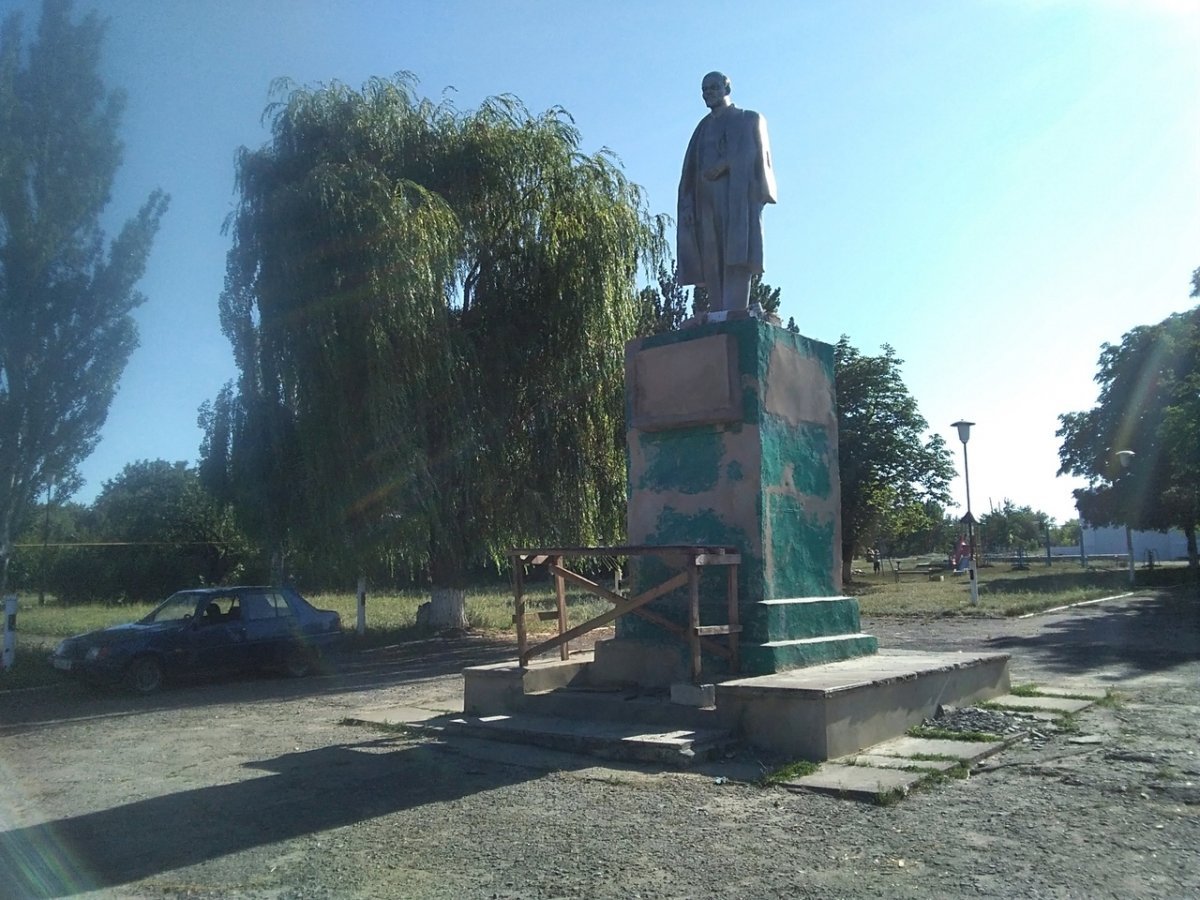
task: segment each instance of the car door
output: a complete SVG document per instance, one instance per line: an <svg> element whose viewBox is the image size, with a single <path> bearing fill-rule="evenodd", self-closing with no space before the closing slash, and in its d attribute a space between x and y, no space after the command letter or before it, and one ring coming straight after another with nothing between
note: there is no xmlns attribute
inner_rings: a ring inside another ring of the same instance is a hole
<svg viewBox="0 0 1200 900"><path fill-rule="evenodd" d="M187 649L187 667L198 673L228 671L245 666L246 640L240 621L231 620L230 611L235 607L235 598L230 595L214 595L205 598L183 636Z"/></svg>
<svg viewBox="0 0 1200 900"><path fill-rule="evenodd" d="M273 600L274 592L262 591L245 592L241 597L241 620L245 630L248 658L252 665L261 666L276 665L280 659L280 649L288 640L288 623L286 617L280 615L276 604Z"/></svg>

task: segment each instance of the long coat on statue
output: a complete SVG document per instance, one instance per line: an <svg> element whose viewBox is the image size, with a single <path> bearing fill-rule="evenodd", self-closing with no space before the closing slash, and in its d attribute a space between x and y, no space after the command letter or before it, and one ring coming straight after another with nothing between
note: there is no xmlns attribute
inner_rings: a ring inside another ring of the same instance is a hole
<svg viewBox="0 0 1200 900"><path fill-rule="evenodd" d="M743 266L755 274L763 271L763 246L761 214L764 203L776 203L776 185L773 171L765 118L755 112L730 105L720 117L724 122L726 139L725 158L729 163L727 199L728 207L724 212L724 265ZM698 196L702 174L699 158L699 142L706 125L717 118L711 114L700 121L694 132L686 152L678 195L677 262L677 279L680 284L704 284L699 216L704 215Z"/></svg>

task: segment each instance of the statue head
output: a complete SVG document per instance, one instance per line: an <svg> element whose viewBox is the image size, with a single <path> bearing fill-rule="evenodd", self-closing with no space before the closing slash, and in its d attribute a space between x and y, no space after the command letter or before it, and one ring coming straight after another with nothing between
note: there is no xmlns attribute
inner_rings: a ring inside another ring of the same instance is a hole
<svg viewBox="0 0 1200 900"><path fill-rule="evenodd" d="M731 92L731 84L729 78L719 71L713 71L704 76L702 83L702 94L705 104L711 109L730 104L729 96Z"/></svg>

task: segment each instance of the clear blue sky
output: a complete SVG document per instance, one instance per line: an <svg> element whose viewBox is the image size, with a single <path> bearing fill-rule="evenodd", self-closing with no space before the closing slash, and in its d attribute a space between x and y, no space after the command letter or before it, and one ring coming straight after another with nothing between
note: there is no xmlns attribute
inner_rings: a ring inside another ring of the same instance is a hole
<svg viewBox="0 0 1200 900"><path fill-rule="evenodd" d="M767 281L782 289L784 321L792 315L805 335L833 343L844 333L866 354L887 341L905 361L904 378L932 429L947 438L961 473L961 447L949 423L963 417L977 422L969 447L973 509L978 515L1007 497L1065 520L1074 516L1070 479L1057 478L1057 414L1093 405L1095 364L1102 342L1191 306L1189 276L1200 261L1200 28L1197 0L822 0L757 3L534 0L76 0L76 13L93 7L109 18L105 78L127 91L126 154L111 206L113 230L158 186L173 196L141 289L150 299L137 315L142 335L77 499L87 502L127 463L139 459L196 460L198 453L197 407L236 373L216 316L228 244L221 225L233 207L234 151L266 140L261 121L271 80L282 75L306 85L339 80L357 88L369 78L411 69L428 97L452 87L457 105L471 108L488 95L513 92L534 112L559 104L575 116L587 150L613 149L656 212L672 213L683 148L701 115L700 78L714 68L732 77L734 102L768 117L780 200L765 212ZM33 0L0 0L0 11L24 10L27 29L36 25L39 6ZM953 486L962 512L962 477Z"/></svg>

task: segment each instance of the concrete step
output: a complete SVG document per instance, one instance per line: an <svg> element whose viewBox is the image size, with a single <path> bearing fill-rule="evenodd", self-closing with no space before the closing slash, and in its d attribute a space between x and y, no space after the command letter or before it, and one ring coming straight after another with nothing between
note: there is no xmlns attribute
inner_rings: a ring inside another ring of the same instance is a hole
<svg viewBox="0 0 1200 900"><path fill-rule="evenodd" d="M687 729L655 730L638 723L568 719L518 713L486 716L447 716L411 724L413 728L494 740L528 744L562 751L591 755L611 760L644 762L682 767L726 753L736 746L737 741L729 731L715 729Z"/></svg>
<svg viewBox="0 0 1200 900"><path fill-rule="evenodd" d="M790 757L820 761L857 752L903 733L934 714L939 705L965 705L1007 694L1009 686L1006 654L926 653L883 649L875 655L716 684L716 704L722 722L739 730L750 744Z"/></svg>
<svg viewBox="0 0 1200 900"><path fill-rule="evenodd" d="M518 711L528 715L636 724L657 730L722 729L715 707L697 707L673 703L668 690L638 689L584 689L565 687L557 690L525 694Z"/></svg>

